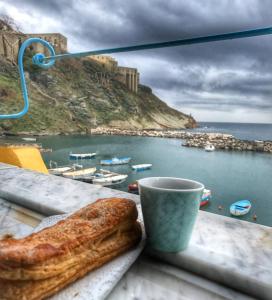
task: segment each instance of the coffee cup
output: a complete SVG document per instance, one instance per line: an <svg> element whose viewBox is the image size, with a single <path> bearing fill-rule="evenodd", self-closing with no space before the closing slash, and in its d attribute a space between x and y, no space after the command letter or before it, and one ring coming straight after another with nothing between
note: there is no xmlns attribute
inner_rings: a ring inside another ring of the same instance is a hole
<svg viewBox="0 0 272 300"><path fill-rule="evenodd" d="M165 252L178 252L184 250L188 247L189 242L195 222L199 210L200 202L204 188L203 184L196 181L181 178L165 177L151 177L147 178L141 179L138 182L142 209L143 213L145 228L147 236L147 245L153 249Z"/></svg>

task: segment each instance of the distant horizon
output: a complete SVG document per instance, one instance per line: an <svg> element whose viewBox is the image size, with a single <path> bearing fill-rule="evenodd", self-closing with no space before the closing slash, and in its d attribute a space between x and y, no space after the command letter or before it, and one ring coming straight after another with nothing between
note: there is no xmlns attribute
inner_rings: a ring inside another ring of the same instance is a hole
<svg viewBox="0 0 272 300"><path fill-rule="evenodd" d="M272 125L272 121L271 123L266 123L250 122L233 122L229 121L231 122L223 121L195 121L198 123L223 123L238 124L253 124L268 125Z"/></svg>

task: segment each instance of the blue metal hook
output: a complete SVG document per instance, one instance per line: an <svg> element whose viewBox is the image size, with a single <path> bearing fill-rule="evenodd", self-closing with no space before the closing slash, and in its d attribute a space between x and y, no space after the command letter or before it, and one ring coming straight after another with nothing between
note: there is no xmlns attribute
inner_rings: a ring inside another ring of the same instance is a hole
<svg viewBox="0 0 272 300"><path fill-rule="evenodd" d="M0 115L0 119L13 119L20 118L26 114L29 108L29 104L28 93L25 77L24 72L23 59L25 51L25 50L30 44L35 43L40 43L48 49L50 53L50 56L55 56L55 52L54 49L51 44L44 40L39 38L29 38L23 42L20 48L18 55L18 65L21 83L22 95L23 95L24 105L23 109L20 112L13 114ZM54 65L55 61L55 59L54 58L50 58L46 63L45 61L45 57L43 54L39 53L35 55L34 55L32 59L33 63L43 68L48 68Z"/></svg>

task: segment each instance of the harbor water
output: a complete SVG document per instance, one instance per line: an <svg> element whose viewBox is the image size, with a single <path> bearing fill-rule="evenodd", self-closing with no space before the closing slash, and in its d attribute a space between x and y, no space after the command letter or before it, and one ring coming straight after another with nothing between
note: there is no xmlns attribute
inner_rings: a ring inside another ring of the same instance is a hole
<svg viewBox="0 0 272 300"><path fill-rule="evenodd" d="M252 204L252 210L246 215L239 218L241 219L265 225L272 226L272 178L271 174L272 168L272 155L267 153L247 152L223 151L206 152L202 149L182 147L182 140L177 139L142 137L116 136L52 136L38 138L38 142L42 144L44 148L53 148L53 153L42 153L48 167L50 160L57 161L59 165L71 164L76 161L69 161L69 152L78 153L98 152L95 159L78 161L85 166L99 166L100 160L115 157L130 156L132 160L130 165L112 166L102 168L129 175L126 182L112 187L126 191L128 184L138 179L151 176L171 176L192 179L202 182L206 188L212 190L212 199L210 203L201 209L214 213L231 217L229 207L233 202L244 199L250 200ZM153 169L137 173L131 169L131 164L141 164L144 163L153 163ZM253 220L253 215L257 215L257 221Z"/></svg>

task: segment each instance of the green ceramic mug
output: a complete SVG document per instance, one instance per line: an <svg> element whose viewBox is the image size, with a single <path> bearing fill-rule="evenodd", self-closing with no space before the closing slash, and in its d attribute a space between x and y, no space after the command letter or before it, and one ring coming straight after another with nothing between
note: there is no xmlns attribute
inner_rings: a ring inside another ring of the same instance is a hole
<svg viewBox="0 0 272 300"><path fill-rule="evenodd" d="M204 189L204 185L198 182L186 179L167 177L151 177L138 180L142 208L147 238L147 245L156 250L167 252L178 252L186 249L189 243L193 228L199 209L201 197Z"/></svg>

